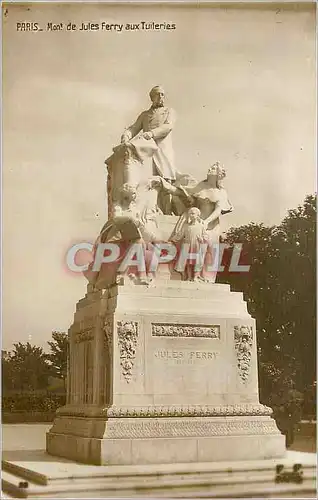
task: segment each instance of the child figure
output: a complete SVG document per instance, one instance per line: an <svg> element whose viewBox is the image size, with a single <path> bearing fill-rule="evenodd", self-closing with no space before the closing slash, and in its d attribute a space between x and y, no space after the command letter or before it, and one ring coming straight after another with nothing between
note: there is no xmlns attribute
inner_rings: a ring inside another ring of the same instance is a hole
<svg viewBox="0 0 318 500"><path fill-rule="evenodd" d="M204 223L201 217L201 213L199 209L195 207L188 209L186 219L179 230L172 236L171 241L181 243L181 251L183 243L187 244L188 252L194 254L200 254L200 246L203 244L207 244L208 240L208 236L206 232ZM203 265L203 262L199 263L195 260L187 259L184 270L182 270L183 280L190 281L195 281L197 282L202 280L201 274ZM177 265L176 270L180 272Z"/></svg>

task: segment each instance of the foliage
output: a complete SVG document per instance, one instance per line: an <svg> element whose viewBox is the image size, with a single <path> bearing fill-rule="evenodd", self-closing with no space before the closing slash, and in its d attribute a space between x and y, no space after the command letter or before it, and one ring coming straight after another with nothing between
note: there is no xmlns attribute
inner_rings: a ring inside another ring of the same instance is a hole
<svg viewBox="0 0 318 500"><path fill-rule="evenodd" d="M68 347L68 337L66 333L53 331L52 336L53 340L48 342L50 349L50 353L46 354L41 347L33 346L29 343L24 344L22 343L14 344L14 348L12 352L2 351L2 390L4 394L15 392L37 392L50 388L55 377L54 389L59 391L60 385L57 380L61 380L65 392L67 369Z"/></svg>
<svg viewBox="0 0 318 500"><path fill-rule="evenodd" d="M2 412L33 412L37 411L46 412L56 411L58 407L65 405L65 394L59 395L45 394L40 395L28 394L16 394L2 397Z"/></svg>
<svg viewBox="0 0 318 500"><path fill-rule="evenodd" d="M277 393L273 393L269 403L273 410L273 415L276 421L278 427L282 433L286 435L286 445L289 446L294 441L294 433L296 424L301 420L303 401L303 394L291 388L292 384L291 382L279 387L282 387Z"/></svg>
<svg viewBox="0 0 318 500"><path fill-rule="evenodd" d="M65 382L67 374L68 350L69 343L67 334L63 332L52 331L52 335L53 341L48 342L51 352L46 356L49 362L54 376L61 379Z"/></svg>
<svg viewBox="0 0 318 500"><path fill-rule="evenodd" d="M236 243L243 243L243 251L240 263L252 265L248 273L220 273L218 282L230 283L232 290L243 292L248 304L249 313L257 320L260 396L262 401L275 407L281 406L282 400L286 408L294 405L290 392L292 390L305 395L314 393L309 391L316 379L316 341L315 308L316 286L315 278L316 264L316 196L308 195L301 206L289 211L281 224L275 227L267 227L262 224L251 224L229 230L224 241L232 246ZM228 265L230 255L226 255L224 264ZM316 404L311 400L311 409Z"/></svg>
<svg viewBox="0 0 318 500"><path fill-rule="evenodd" d="M14 389L16 384L16 380L17 376L16 371L17 367L15 363L11 362L11 353L9 353L2 351L2 365L1 369L2 375L2 393L5 393Z"/></svg>
<svg viewBox="0 0 318 500"><path fill-rule="evenodd" d="M47 362L46 355L41 347L33 346L29 343L24 344L20 342L15 344L12 352L5 356L2 356L2 388L4 393L8 391L38 391L44 389L48 386L48 380L50 373L50 368Z"/></svg>

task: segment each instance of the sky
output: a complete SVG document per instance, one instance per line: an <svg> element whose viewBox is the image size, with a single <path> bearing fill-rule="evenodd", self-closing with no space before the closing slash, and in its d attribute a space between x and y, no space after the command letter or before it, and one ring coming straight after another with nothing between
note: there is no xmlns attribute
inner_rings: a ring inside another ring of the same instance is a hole
<svg viewBox="0 0 318 500"><path fill-rule="evenodd" d="M140 112L149 107L148 91L156 84L164 85L167 96L167 104L175 109L177 116L173 140L178 170L190 173L199 180L204 178L208 167L218 159L225 165L227 172L226 187L235 210L222 219L222 230L254 221L270 225L279 223L289 209L295 207L316 190L315 67L315 13L312 7L304 6L295 10L283 5L269 8L243 8L171 6L49 5L42 4L30 7L10 6L3 20L3 279L3 349L10 349L13 342L30 342L44 346L54 330L67 331L73 319L76 303L85 294L87 282L84 277L68 272L65 265L65 253L75 241L94 241L107 217L106 181L107 177L104 161L111 153L125 127L131 124ZM123 24L145 22L176 23L176 29L168 31L65 31L66 23L99 22ZM19 22L38 22L44 31L30 32L16 30ZM48 22L65 24L63 31L46 31Z"/></svg>

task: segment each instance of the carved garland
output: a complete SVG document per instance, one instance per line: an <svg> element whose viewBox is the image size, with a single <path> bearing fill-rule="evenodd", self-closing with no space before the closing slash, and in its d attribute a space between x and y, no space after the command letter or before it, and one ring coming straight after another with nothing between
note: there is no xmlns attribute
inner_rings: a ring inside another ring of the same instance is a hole
<svg viewBox="0 0 318 500"><path fill-rule="evenodd" d="M251 326L234 326L234 344L236 353L238 373L243 383L247 383L250 374L252 353L253 337L253 331Z"/></svg>
<svg viewBox="0 0 318 500"><path fill-rule="evenodd" d="M161 406L139 407L114 407L106 408L102 411L109 417L116 418L129 418L134 417L138 418L151 417L197 417L250 416L270 416L272 413L272 409L264 405L259 404L255 405L247 404L245 405L211 406Z"/></svg>
<svg viewBox="0 0 318 500"><path fill-rule="evenodd" d="M77 343L92 340L93 338L93 330L86 330L86 331L79 333L77 333L75 337L75 342Z"/></svg>
<svg viewBox="0 0 318 500"><path fill-rule="evenodd" d="M122 369L122 373L128 384L131 380L132 376L132 369L134 364L136 353L137 340L138 334L138 326L137 322L127 321L117 321L117 329L118 341L120 352L120 362Z"/></svg>
<svg viewBox="0 0 318 500"><path fill-rule="evenodd" d="M183 337L192 337L209 338L213 338L220 339L220 325L200 325L178 324L174 324L152 323L152 336L160 336Z"/></svg>
<svg viewBox="0 0 318 500"><path fill-rule="evenodd" d="M112 316L106 316L103 328L104 334L104 339L106 347L108 350L110 356L112 355L113 335L113 320Z"/></svg>

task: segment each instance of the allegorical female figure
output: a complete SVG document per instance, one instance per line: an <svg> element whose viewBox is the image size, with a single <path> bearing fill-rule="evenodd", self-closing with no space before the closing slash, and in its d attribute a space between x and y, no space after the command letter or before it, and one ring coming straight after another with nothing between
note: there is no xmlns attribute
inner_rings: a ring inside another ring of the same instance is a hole
<svg viewBox="0 0 318 500"><path fill-rule="evenodd" d="M99 243L116 243L120 249L120 257L113 263L107 264L107 273L109 278L117 273L120 263L131 245L137 243L142 246L146 267L145 271L137 271L134 265L122 274L127 274L132 279L137 280L141 283L146 284L150 283L154 277L152 272L148 272L153 252L153 244L161 240L157 221L157 217L160 212L157 206L157 199L158 193L152 186L151 178L146 184L137 186L125 184L118 190L116 205L114 204L111 217L105 224L95 245L95 249ZM98 277L96 273L95 282Z"/></svg>
<svg viewBox="0 0 318 500"><path fill-rule="evenodd" d="M200 210L201 218L203 220L208 240L208 248L202 275L207 282L215 282L218 264L219 250L219 242L221 231L220 217L224 214L231 212L233 208L228 198L227 192L223 186L222 182L226 175L224 167L217 161L208 170L206 179L188 186L181 186L177 187L167 183L164 179L160 179L162 189L169 191L172 194L179 197L185 208L196 207ZM175 228L172 238L182 230L182 226L186 223L186 211L181 216ZM213 267L213 270L207 268L209 267Z"/></svg>

